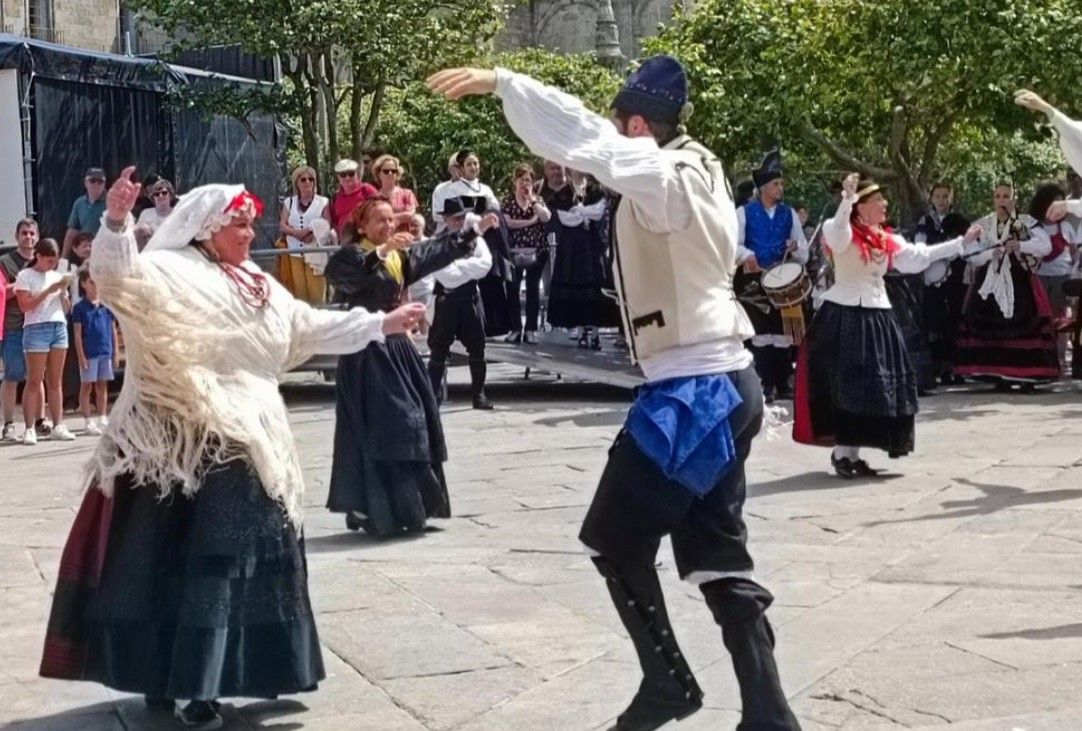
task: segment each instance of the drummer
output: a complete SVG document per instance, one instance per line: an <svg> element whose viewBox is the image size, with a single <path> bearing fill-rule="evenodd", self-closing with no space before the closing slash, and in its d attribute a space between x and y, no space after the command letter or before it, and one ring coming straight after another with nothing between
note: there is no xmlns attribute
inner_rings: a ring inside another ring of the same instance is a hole
<svg viewBox="0 0 1082 731"><path fill-rule="evenodd" d="M766 301L760 286L763 271L787 260L807 264L809 246L796 211L783 202L784 186L781 151L776 147L766 154L760 166L752 171L757 196L737 210L738 228L738 261L743 265L734 280L736 291L742 298L750 286L762 305L745 306L756 332L748 345L754 356L755 367L762 382L765 399L768 404L777 399L792 399L790 382L795 355L794 336L798 338L803 334L804 311L802 307L779 310Z"/></svg>

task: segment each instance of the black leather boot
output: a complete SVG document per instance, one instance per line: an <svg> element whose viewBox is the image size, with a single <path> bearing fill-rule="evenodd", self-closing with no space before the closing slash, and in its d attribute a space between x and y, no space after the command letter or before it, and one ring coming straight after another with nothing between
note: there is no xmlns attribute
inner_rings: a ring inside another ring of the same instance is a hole
<svg viewBox="0 0 1082 731"><path fill-rule="evenodd" d="M793 349L773 347L773 362L774 382L776 398L790 401L793 397L793 390L790 384L793 373Z"/></svg>
<svg viewBox="0 0 1082 731"><path fill-rule="evenodd" d="M774 349L772 346L753 346L748 346L753 355L755 369L760 379L765 400L767 404L773 404L775 396L774 370L772 357Z"/></svg>
<svg viewBox="0 0 1082 731"><path fill-rule="evenodd" d="M442 359L438 359L434 357L430 357L427 368L431 384L438 404L442 404L443 398L443 382L446 370L446 361Z"/></svg>
<svg viewBox="0 0 1082 731"><path fill-rule="evenodd" d="M611 731L652 731L671 721L685 718L701 708L703 695L677 643L668 618L657 574L653 567L625 570L620 569L603 557L594 557L593 561L606 580L606 585L620 618L634 645L644 677L630 705L620 714Z"/></svg>
<svg viewBox="0 0 1082 731"><path fill-rule="evenodd" d="M471 356L469 360L469 366L471 378L472 402L473 409L486 410L491 410L495 407L487 400L484 391L487 372L487 366L483 358L478 358Z"/></svg>
<svg viewBox="0 0 1082 731"><path fill-rule="evenodd" d="M773 632L764 612L773 600L772 595L764 588L749 579L732 578L709 582L700 586L707 604L721 628L724 645L730 654L741 694L742 717L736 731L800 731L800 726L785 697L773 653L775 642Z"/></svg>

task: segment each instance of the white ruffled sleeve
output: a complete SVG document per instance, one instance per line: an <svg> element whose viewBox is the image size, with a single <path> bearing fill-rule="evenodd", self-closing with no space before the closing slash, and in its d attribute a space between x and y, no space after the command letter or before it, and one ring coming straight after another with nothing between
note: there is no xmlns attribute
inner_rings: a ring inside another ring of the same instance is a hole
<svg viewBox="0 0 1082 731"><path fill-rule="evenodd" d="M285 309L290 329L289 361L286 365L285 370L295 367L316 354L342 355L359 351L372 342L384 342L385 338L382 329L385 315L381 312L372 313L362 307L348 310L336 310L316 308L296 298L276 280L269 278L272 289L271 297L284 304L276 305Z"/></svg>
<svg viewBox="0 0 1082 731"><path fill-rule="evenodd" d="M856 197L843 196L835 215L824 223L822 230L823 240L831 251L835 254L840 254L851 245L853 235L850 220L853 204Z"/></svg>
<svg viewBox="0 0 1082 731"><path fill-rule="evenodd" d="M101 224L92 244L89 266L92 277L98 283L107 285L120 279L138 277L142 276L138 249L134 234L134 218L129 214L120 232L115 232L109 228L103 215Z"/></svg>
<svg viewBox="0 0 1082 731"><path fill-rule="evenodd" d="M923 271L934 261L957 257L963 255L963 238L959 237L943 243L932 245L909 243L900 236L894 235L894 241L901 247L894 255L892 261L893 266L898 272L906 274L915 274Z"/></svg>

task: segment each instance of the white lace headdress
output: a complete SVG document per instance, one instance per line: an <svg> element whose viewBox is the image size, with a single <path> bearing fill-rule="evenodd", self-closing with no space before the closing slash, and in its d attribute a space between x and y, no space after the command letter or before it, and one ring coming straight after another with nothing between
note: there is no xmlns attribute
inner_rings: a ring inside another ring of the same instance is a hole
<svg viewBox="0 0 1082 731"><path fill-rule="evenodd" d="M183 248L193 241L207 241L215 233L228 224L242 211L247 211L254 217L262 213L263 203L242 185L212 184L198 187L181 196L177 204L163 223L157 229L145 248L146 251Z"/></svg>

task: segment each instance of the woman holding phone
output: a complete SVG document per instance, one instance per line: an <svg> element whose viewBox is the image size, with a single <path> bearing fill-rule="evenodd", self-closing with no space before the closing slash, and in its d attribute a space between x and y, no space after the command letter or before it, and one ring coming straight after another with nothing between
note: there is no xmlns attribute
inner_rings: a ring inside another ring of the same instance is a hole
<svg viewBox="0 0 1082 731"><path fill-rule="evenodd" d="M56 241L46 237L35 245L34 256L29 265L17 275L14 285L18 305L25 315L23 345L27 367L27 378L23 403L25 429L22 442L30 446L37 443L34 420L46 395L53 426L51 437L57 440L70 441L76 437L62 422L63 411L62 376L68 346L67 315L72 305L69 290L73 275L59 273L56 269L59 258L59 247Z"/></svg>

